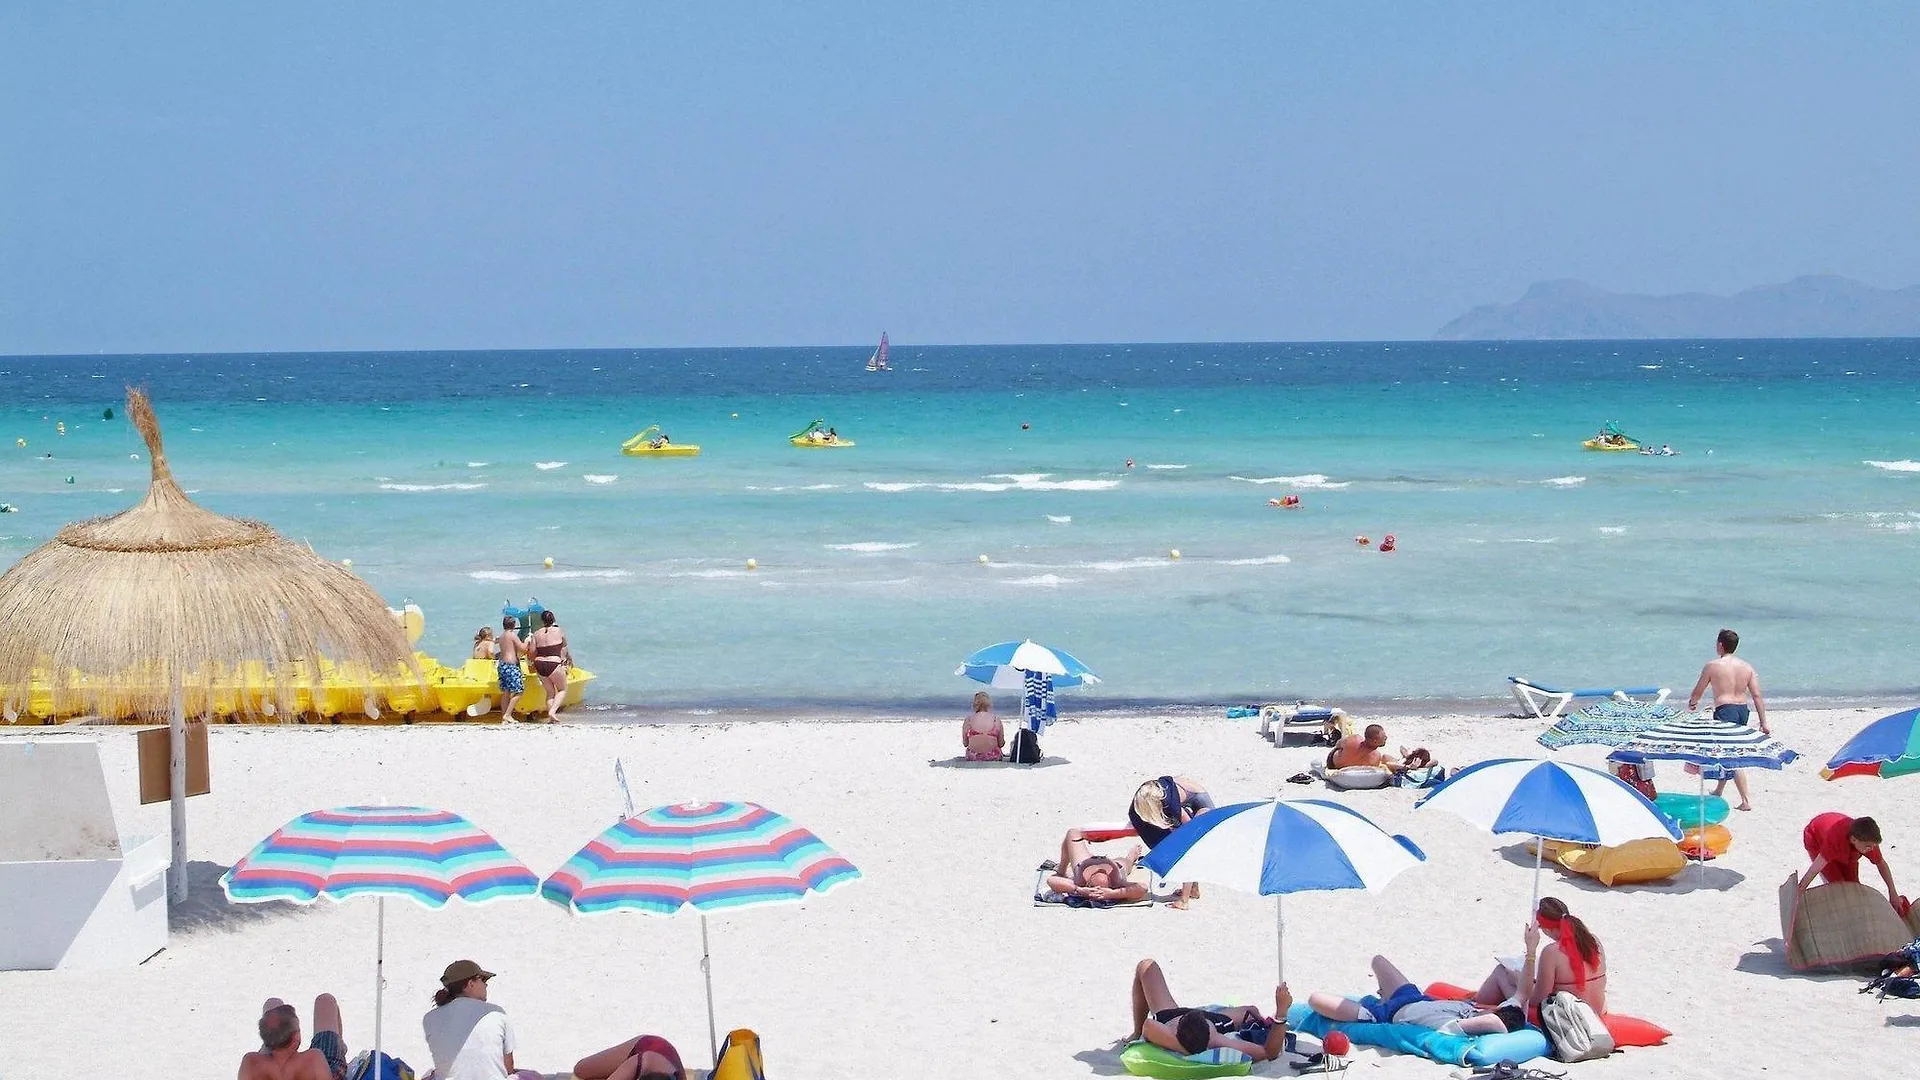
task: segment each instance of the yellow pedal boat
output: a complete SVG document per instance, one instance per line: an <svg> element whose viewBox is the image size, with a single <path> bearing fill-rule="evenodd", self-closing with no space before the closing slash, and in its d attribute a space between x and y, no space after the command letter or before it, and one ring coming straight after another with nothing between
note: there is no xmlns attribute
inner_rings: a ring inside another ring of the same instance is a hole
<svg viewBox="0 0 1920 1080"><path fill-rule="evenodd" d="M792 435L789 439L790 444L797 448L812 449L850 448L856 445L854 440L839 436L826 428L823 420L816 419L803 430Z"/></svg>
<svg viewBox="0 0 1920 1080"><path fill-rule="evenodd" d="M655 425L649 427L622 443L622 454L629 456L675 457L690 457L699 455L701 448L698 444L678 444L667 442L657 446L651 444L651 440L660 434L659 426Z"/></svg>
<svg viewBox="0 0 1920 1080"><path fill-rule="evenodd" d="M1591 451L1604 451L1615 452L1636 451L1640 450L1640 444L1629 439L1623 442L1615 443L1595 438L1585 440L1582 444L1585 449Z"/></svg>

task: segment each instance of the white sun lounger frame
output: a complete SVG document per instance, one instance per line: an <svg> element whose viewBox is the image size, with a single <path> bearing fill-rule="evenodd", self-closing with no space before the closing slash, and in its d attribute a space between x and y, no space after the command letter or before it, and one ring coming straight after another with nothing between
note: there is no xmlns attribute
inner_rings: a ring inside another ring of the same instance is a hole
<svg viewBox="0 0 1920 1080"><path fill-rule="evenodd" d="M1599 688L1564 690L1543 686L1520 676L1509 676L1510 691L1525 713L1536 718L1552 720L1558 718L1567 706L1575 700L1610 699L1621 701L1637 701L1651 697L1651 701L1645 703L1657 706L1663 704L1671 694L1671 689L1659 687Z"/></svg>

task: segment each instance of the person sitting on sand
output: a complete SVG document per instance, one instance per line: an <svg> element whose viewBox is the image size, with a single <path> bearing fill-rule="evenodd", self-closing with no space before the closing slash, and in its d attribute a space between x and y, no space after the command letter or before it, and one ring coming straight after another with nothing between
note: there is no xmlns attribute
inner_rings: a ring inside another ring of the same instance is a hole
<svg viewBox="0 0 1920 1080"><path fill-rule="evenodd" d="M1553 993L1567 990L1590 1005L1597 1014L1606 1014L1606 956L1594 935L1581 920L1571 914L1565 902L1553 897L1542 897L1537 906L1535 923L1527 926L1523 934L1527 955L1518 972L1505 964L1496 966L1472 999L1489 1006L1511 1003L1523 1006L1530 1017L1536 1015L1540 1003ZM1539 948L1542 929L1555 940L1543 950Z"/></svg>
<svg viewBox="0 0 1920 1080"><path fill-rule="evenodd" d="M1314 1012L1338 1022L1370 1022L1409 1024L1458 1035L1479 1035L1517 1031L1526 1026L1526 1013L1517 1006L1505 1005L1488 1008L1472 1001L1437 1000L1424 993L1384 956L1375 956L1371 961L1379 993L1356 1002L1338 994L1313 993L1308 1002Z"/></svg>
<svg viewBox="0 0 1920 1080"><path fill-rule="evenodd" d="M1431 756L1423 747L1410 751L1402 746L1398 757L1383 752L1389 737L1381 724L1369 724L1361 735L1351 735L1343 738L1328 755L1325 766L1330 770L1353 767L1385 768L1397 773L1408 769L1429 767L1434 764Z"/></svg>
<svg viewBox="0 0 1920 1080"><path fill-rule="evenodd" d="M1188 777L1162 776L1139 785L1128 811L1128 820L1148 850L1154 849L1178 828L1199 814L1215 808L1214 800L1198 782ZM1191 900L1200 897L1199 883L1185 883L1173 903L1174 908L1185 909Z"/></svg>
<svg viewBox="0 0 1920 1080"><path fill-rule="evenodd" d="M1805 892L1816 875L1828 883L1843 882L1859 883L1859 863L1863 856L1875 865L1885 884L1890 902L1899 910L1901 901L1889 867L1880 851L1882 836L1876 821L1870 817L1853 818L1841 813L1829 812L1816 815L1803 829L1803 846L1812 864L1799 880L1798 889Z"/></svg>
<svg viewBox="0 0 1920 1080"><path fill-rule="evenodd" d="M1137 844L1123 857L1119 859L1092 854L1090 843L1081 829L1068 829L1064 837L1056 870L1046 881L1053 893L1081 898L1096 903L1131 903L1147 899L1148 886L1131 880L1131 873L1145 850Z"/></svg>
<svg viewBox="0 0 1920 1080"><path fill-rule="evenodd" d="M993 711L990 695L984 691L973 694L971 715L963 722L963 744L967 761L1002 761L1005 738L1002 722Z"/></svg>
<svg viewBox="0 0 1920 1080"><path fill-rule="evenodd" d="M307 1051L299 1050L301 1030L297 1009L275 997L265 1003L257 1026L263 1048L244 1055L238 1073L238 1080L346 1080L348 1062L338 1003L332 995L323 993L315 999L312 1012L314 1031Z"/></svg>
<svg viewBox="0 0 1920 1080"><path fill-rule="evenodd" d="M497 660L499 653L499 646L495 640L493 631L490 626L482 626L475 634L471 658L479 660Z"/></svg>
<svg viewBox="0 0 1920 1080"><path fill-rule="evenodd" d="M687 1080L687 1074L675 1047L663 1037L655 1035L641 1035L584 1058L575 1065L572 1075L578 1080Z"/></svg>
<svg viewBox="0 0 1920 1080"><path fill-rule="evenodd" d="M1232 1048L1247 1054L1255 1061L1275 1060L1285 1052L1287 1032L1285 1018L1294 1000L1284 982L1275 988L1273 1017L1265 1017L1253 1006L1198 1008L1181 1008L1172 996L1160 966L1150 958L1137 963L1132 984L1132 1040L1142 1040L1178 1054L1198 1054L1212 1048Z"/></svg>
<svg viewBox="0 0 1920 1080"><path fill-rule="evenodd" d="M528 1070L515 1071L516 1040L503 1008L487 1001L487 984L494 976L472 960L460 960L446 967L441 978L442 988L434 994L434 1006L423 1018L423 1030L433 1062L436 1080L540 1080L539 1075Z"/></svg>

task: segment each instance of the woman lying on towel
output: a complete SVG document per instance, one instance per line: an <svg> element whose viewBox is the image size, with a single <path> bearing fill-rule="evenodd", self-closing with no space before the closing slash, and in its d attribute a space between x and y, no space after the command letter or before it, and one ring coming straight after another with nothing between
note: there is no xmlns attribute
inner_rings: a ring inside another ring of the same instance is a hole
<svg viewBox="0 0 1920 1080"><path fill-rule="evenodd" d="M1582 921L1571 914L1565 902L1553 897L1542 897L1536 909L1536 922L1524 930L1526 957L1518 971L1504 963L1495 967L1473 999L1487 1005L1512 1003L1524 1006L1529 1016L1535 1016L1541 1003L1553 993L1567 990L1587 1003L1597 1014L1606 1015L1606 958L1599 942ZM1540 949L1540 935L1543 930L1554 939L1545 949Z"/></svg>
<svg viewBox="0 0 1920 1080"><path fill-rule="evenodd" d="M1148 898L1147 885L1130 880L1133 869L1145 850L1137 843L1124 857L1117 859L1093 854L1083 831L1077 828L1067 831L1063 840L1058 865L1058 872L1048 877L1047 884L1052 891L1059 894L1079 897L1099 903L1132 903Z"/></svg>
<svg viewBox="0 0 1920 1080"><path fill-rule="evenodd" d="M1211 1048L1231 1048L1246 1053L1255 1061L1273 1060L1285 1053L1287 1034L1285 1017L1294 1000L1285 984L1275 987L1275 1016L1264 1018L1256 1007L1184 1008L1175 1003L1158 963L1148 958L1137 963L1132 986L1132 1041L1141 1039L1175 1053L1190 1055L1201 1053Z"/></svg>
<svg viewBox="0 0 1920 1080"><path fill-rule="evenodd" d="M579 1061L574 1068L574 1076L580 1080L687 1080L687 1074L673 1045L658 1035L643 1035L623 1042Z"/></svg>
<svg viewBox="0 0 1920 1080"><path fill-rule="evenodd" d="M1374 956L1372 963L1379 995L1355 1001L1334 994L1320 993L1310 994L1309 1005L1316 1013L1335 1021L1410 1024L1450 1034L1469 1036L1517 1031L1526 1026L1526 1013L1515 1005L1484 1006L1472 1001L1437 1000L1425 994L1384 956Z"/></svg>

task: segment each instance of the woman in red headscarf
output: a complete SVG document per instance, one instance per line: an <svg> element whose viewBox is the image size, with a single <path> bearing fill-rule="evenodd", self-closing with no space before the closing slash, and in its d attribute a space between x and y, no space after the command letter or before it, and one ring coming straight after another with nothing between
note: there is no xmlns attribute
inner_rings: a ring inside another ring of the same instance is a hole
<svg viewBox="0 0 1920 1080"><path fill-rule="evenodd" d="M1509 1001L1525 1006L1532 1016L1542 1001L1555 992L1566 990L1585 1001L1598 1014L1606 1014L1606 956L1597 939L1582 921L1571 914L1563 900L1544 896L1537 905L1535 923L1525 929L1526 958L1518 970L1503 963L1494 969L1475 996L1475 1000L1489 1006ZM1541 949L1542 930L1553 940Z"/></svg>

